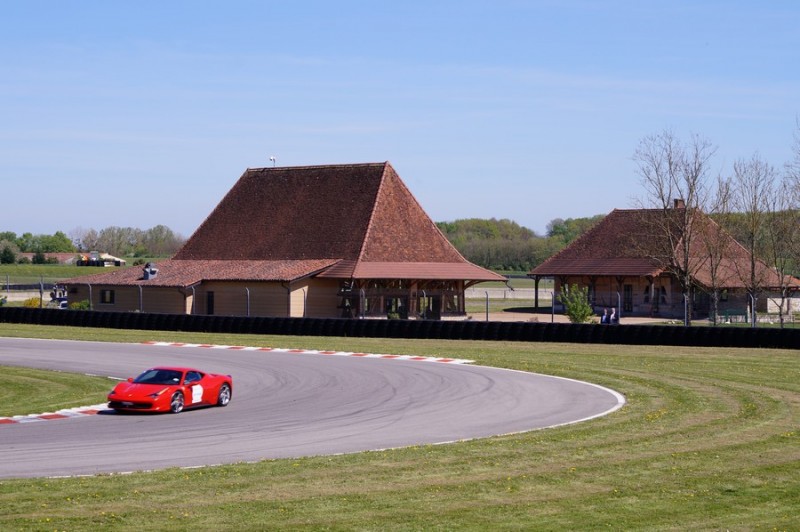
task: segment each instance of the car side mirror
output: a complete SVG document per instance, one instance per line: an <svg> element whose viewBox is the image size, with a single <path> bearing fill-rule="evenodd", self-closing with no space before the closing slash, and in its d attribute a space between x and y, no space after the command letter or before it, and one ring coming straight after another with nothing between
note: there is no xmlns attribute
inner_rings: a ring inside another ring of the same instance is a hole
<svg viewBox="0 0 800 532"><path fill-rule="evenodd" d="M134 379L132 378L134 377L129 377L127 380L127 382L132 383Z"/></svg>

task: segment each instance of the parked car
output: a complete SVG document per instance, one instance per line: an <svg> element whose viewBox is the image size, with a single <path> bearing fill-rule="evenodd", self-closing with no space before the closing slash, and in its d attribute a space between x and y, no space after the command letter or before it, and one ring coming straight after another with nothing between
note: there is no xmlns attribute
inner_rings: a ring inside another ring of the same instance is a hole
<svg viewBox="0 0 800 532"><path fill-rule="evenodd" d="M117 384L108 396L108 406L116 411L129 412L164 412L179 413L185 409L203 406L227 406L232 398L232 376L201 372L195 368L175 367L155 367L146 370L137 377Z"/></svg>

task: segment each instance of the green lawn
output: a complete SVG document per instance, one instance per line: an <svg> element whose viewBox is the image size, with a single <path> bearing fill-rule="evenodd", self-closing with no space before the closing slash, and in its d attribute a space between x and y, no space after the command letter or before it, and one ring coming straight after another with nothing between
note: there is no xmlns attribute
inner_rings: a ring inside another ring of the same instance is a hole
<svg viewBox="0 0 800 532"><path fill-rule="evenodd" d="M109 379L62 372L52 372L27 368L0 366L0 416L7 417L22 414L35 414L56 411L62 409L104 403L106 396L116 382Z"/></svg>
<svg viewBox="0 0 800 532"><path fill-rule="evenodd" d="M511 529L564 530L800 530L797 508L800 497L800 362L797 351L496 342L277 337L91 330L0 324L0 335L124 341L160 340L421 354L474 359L483 364L582 379L610 387L625 394L629 404L612 415L575 425L454 444L184 470L174 469L151 473L74 478L0 481L0 530L211 530L315 529L334 530L478 530Z"/></svg>
<svg viewBox="0 0 800 532"><path fill-rule="evenodd" d="M57 264L51 265L17 264L0 264L0 283L5 284L7 277L10 283L38 283L42 278L45 282L49 282L55 279L64 279L111 271L120 268L116 267L103 268Z"/></svg>

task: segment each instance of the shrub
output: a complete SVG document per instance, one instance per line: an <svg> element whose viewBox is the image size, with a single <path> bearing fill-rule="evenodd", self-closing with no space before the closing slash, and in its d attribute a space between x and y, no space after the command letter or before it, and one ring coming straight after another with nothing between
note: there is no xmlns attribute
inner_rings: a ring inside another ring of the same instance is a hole
<svg viewBox="0 0 800 532"><path fill-rule="evenodd" d="M587 323L593 315L593 310L588 299L588 287L581 288L574 284L571 286L565 286L563 292L557 296L558 300L565 306L565 312L572 323Z"/></svg>
<svg viewBox="0 0 800 532"><path fill-rule="evenodd" d="M16 255L14 251L10 245L5 245L0 252L0 263L5 264L13 264L16 259Z"/></svg>
<svg viewBox="0 0 800 532"><path fill-rule="evenodd" d="M32 297L23 301L22 306L26 308L39 308L41 304L41 299L38 297Z"/></svg>
<svg viewBox="0 0 800 532"><path fill-rule="evenodd" d="M74 302L69 304L69 309L72 310L90 310L90 304L89 300L82 300L84 301Z"/></svg>

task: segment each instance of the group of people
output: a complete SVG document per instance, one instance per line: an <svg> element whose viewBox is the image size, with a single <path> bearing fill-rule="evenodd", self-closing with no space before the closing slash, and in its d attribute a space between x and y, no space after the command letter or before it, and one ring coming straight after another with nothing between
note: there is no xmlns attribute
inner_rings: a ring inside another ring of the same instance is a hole
<svg viewBox="0 0 800 532"><path fill-rule="evenodd" d="M603 311L600 321L601 324L618 324L618 317L616 313L616 309L612 307L611 309L605 308Z"/></svg>

